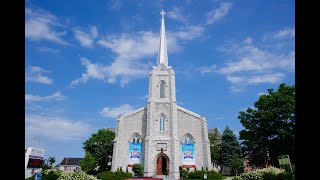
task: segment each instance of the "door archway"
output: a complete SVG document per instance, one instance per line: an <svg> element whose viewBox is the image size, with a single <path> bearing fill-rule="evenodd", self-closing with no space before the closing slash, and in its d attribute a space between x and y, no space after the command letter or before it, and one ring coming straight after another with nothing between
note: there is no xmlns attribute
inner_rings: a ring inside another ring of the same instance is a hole
<svg viewBox="0 0 320 180"><path fill-rule="evenodd" d="M160 153L157 155L156 162L156 174L159 175L169 175L169 158L166 154L162 153Z"/></svg>

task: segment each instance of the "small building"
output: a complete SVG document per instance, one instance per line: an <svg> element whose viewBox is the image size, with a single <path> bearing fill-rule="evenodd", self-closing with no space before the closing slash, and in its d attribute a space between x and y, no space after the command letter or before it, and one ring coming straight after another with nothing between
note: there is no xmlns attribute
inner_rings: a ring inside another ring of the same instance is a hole
<svg viewBox="0 0 320 180"><path fill-rule="evenodd" d="M62 170L68 172L80 171L81 167L80 169L80 160L82 160L82 158L75 158L65 157L60 164L59 169L60 170Z"/></svg>

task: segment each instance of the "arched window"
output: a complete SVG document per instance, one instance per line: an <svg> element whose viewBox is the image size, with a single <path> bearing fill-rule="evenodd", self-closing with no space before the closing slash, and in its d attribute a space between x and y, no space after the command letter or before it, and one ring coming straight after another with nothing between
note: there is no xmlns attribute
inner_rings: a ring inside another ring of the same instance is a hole
<svg viewBox="0 0 320 180"><path fill-rule="evenodd" d="M160 98L165 98L165 87L166 85L164 81L161 81L160 86Z"/></svg>
<svg viewBox="0 0 320 180"><path fill-rule="evenodd" d="M134 133L131 139L131 142L134 143L141 143L141 138L139 134L138 133Z"/></svg>
<svg viewBox="0 0 320 180"><path fill-rule="evenodd" d="M160 117L160 131L165 131L165 117L166 116L162 115Z"/></svg>
<svg viewBox="0 0 320 180"><path fill-rule="evenodd" d="M187 134L183 137L182 142L182 143L187 144L193 144L194 143L194 139L193 138L190 134Z"/></svg>

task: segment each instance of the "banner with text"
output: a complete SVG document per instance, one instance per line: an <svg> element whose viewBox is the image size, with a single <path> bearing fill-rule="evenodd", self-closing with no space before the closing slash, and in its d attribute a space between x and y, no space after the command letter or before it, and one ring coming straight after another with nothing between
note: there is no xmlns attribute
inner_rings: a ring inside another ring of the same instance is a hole
<svg viewBox="0 0 320 180"><path fill-rule="evenodd" d="M195 163L194 150L194 144L182 144L182 167L195 167Z"/></svg>
<svg viewBox="0 0 320 180"><path fill-rule="evenodd" d="M128 166L132 166L134 164L139 164L141 163L142 147L142 143L130 143L129 148L129 161Z"/></svg>

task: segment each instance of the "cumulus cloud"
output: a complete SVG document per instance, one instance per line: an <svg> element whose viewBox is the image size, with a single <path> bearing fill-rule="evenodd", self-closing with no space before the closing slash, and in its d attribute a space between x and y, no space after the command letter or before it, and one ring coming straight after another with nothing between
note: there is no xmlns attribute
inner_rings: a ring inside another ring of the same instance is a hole
<svg viewBox="0 0 320 180"><path fill-rule="evenodd" d="M103 108L104 109L100 111L100 114L104 117L110 117L115 118L119 116L117 115L122 115L133 110L134 110L133 107L128 104L125 104L118 107L112 108L107 107Z"/></svg>
<svg viewBox="0 0 320 180"><path fill-rule="evenodd" d="M243 44L233 44L227 51L227 53L231 53L232 57L237 59L231 62L226 63L226 66L220 69L219 72L223 74L231 74L239 72L246 72L253 71L262 72L267 70L278 69L293 71L294 69L294 51L286 54L284 53L278 53L267 49L263 49L259 47L252 44Z"/></svg>
<svg viewBox="0 0 320 180"><path fill-rule="evenodd" d="M132 80L140 78L146 77L152 65L151 63L141 62L147 58L154 58L155 63L159 45L159 33L155 33L148 31L143 31L132 35L124 33L119 35L112 35L106 36L102 39L98 40L97 44L113 52L116 56L113 62L109 65L92 63L89 59L82 57L81 60L82 65L86 67L86 72L83 73L81 77L74 80L69 84L72 88L81 83L86 83L90 79L98 79L113 84L120 80L120 85L123 87ZM168 51L172 53L178 52L182 48L179 44L180 41L189 41L202 35L203 31L203 27L197 26L190 26L173 33L169 32L167 36L167 41Z"/></svg>
<svg viewBox="0 0 320 180"><path fill-rule="evenodd" d="M176 7L174 7L171 11L167 12L167 17L174 20L181 22L186 22L187 18L185 16L181 11L180 8Z"/></svg>
<svg viewBox="0 0 320 180"><path fill-rule="evenodd" d="M209 66L202 66L194 69L199 72L203 75L207 73L210 73L216 70L216 65L213 65Z"/></svg>
<svg viewBox="0 0 320 180"><path fill-rule="evenodd" d="M186 27L183 29L179 31L172 33L174 34L169 33L169 38L170 36L171 34L172 36L172 38L177 38L179 40L192 40L196 38L201 36L203 34L204 30L205 29L201 26L200 25L196 26L190 26Z"/></svg>
<svg viewBox="0 0 320 180"><path fill-rule="evenodd" d="M268 83L277 83L281 82L281 81L285 76L285 74L281 73L273 73L271 74L264 74L260 76L253 76L249 78L248 79L248 83L251 84Z"/></svg>
<svg viewBox="0 0 320 180"><path fill-rule="evenodd" d="M48 73L50 72L48 71L43 69L37 66L31 66L31 67L27 69L27 72L25 80L26 82L30 81L28 82L35 82L44 84L48 84L49 85L53 83L53 80L43 75L43 74Z"/></svg>
<svg viewBox="0 0 320 180"><path fill-rule="evenodd" d="M109 1L108 5L108 9L113 10L120 10L122 6L122 1L118 0L112 0L110 1Z"/></svg>
<svg viewBox="0 0 320 180"><path fill-rule="evenodd" d="M97 79L102 80L105 78L105 74L107 71L106 67L100 64L94 64L90 62L90 60L84 57L80 57L81 64L86 67L86 72L82 74L83 75L79 78L74 80L70 83L70 87L73 87L81 83L83 83L87 82L87 80L91 78L93 79Z"/></svg>
<svg viewBox="0 0 320 180"><path fill-rule="evenodd" d="M271 38L278 39L286 38L289 37L289 38L291 37L295 37L295 28L285 28L281 30L280 30L272 35Z"/></svg>
<svg viewBox="0 0 320 180"><path fill-rule="evenodd" d="M93 45L93 43L96 38L98 34L98 31L96 26L91 26L90 28L90 32L86 32L82 30L80 29L82 28L76 28L74 31L75 36L76 40L78 40L81 45L81 46L86 47L87 47L91 48Z"/></svg>
<svg viewBox="0 0 320 180"><path fill-rule="evenodd" d="M232 3L228 2L224 2L220 3L219 7L215 9L214 9L207 13L206 24L208 25L213 24L222 18L227 15L232 6Z"/></svg>
<svg viewBox="0 0 320 180"><path fill-rule="evenodd" d="M60 50L48 47L38 47L37 50L39 50L41 52L47 52L55 54L59 52L60 52Z"/></svg>
<svg viewBox="0 0 320 180"><path fill-rule="evenodd" d="M202 74L216 72L225 76L227 81L231 83L230 92L236 93L242 91L248 85L254 85L264 83L279 83L290 73L294 73L295 65L295 58L294 41L291 41L294 36L293 29L283 29L276 32L263 36L262 41L253 41L253 38L247 36L244 40L237 42L232 42L223 47L217 49L226 54L229 60L220 67L214 65L207 67L203 67L195 68ZM273 41L266 41L266 36L269 39L273 39ZM280 43L282 47L281 49L277 48Z"/></svg>
<svg viewBox="0 0 320 180"><path fill-rule="evenodd" d="M25 95L25 101L28 102L36 102L47 101L45 102L52 101L59 101L65 99L65 96L62 95L60 91L57 92L51 95L47 96L40 96L36 95L28 94Z"/></svg>
<svg viewBox="0 0 320 180"><path fill-rule="evenodd" d="M64 26L59 22L59 20L56 16L45 10L39 8L35 9L27 8L25 10L26 17L25 24L25 37L31 40L36 41L45 40L53 42L64 45L68 45L70 43L68 43L62 38L66 33L66 31L58 30L59 28Z"/></svg>
<svg viewBox="0 0 320 180"><path fill-rule="evenodd" d="M31 137L37 136L39 137L44 136L42 137L58 140L71 140L80 139L87 136L91 128L91 126L90 125L80 121L76 121L61 117L54 117L38 115L26 115L25 122L25 129L26 137Z"/></svg>

